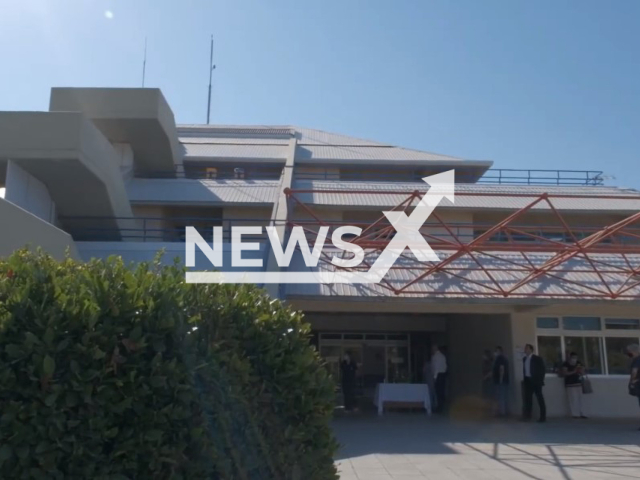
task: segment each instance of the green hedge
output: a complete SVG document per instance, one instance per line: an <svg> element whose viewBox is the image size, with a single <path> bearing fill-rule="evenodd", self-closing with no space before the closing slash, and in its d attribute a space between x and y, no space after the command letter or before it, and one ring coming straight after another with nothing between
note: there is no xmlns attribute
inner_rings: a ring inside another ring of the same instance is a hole
<svg viewBox="0 0 640 480"><path fill-rule="evenodd" d="M68 260L58 262L43 254L20 251L0 263L0 469L3 478L128 479L140 478L303 479L337 479L332 459L337 446L329 427L334 397L334 385L309 342L309 328L299 313L293 312L254 287L227 285L187 285L182 268L143 264L131 269L115 258L83 264Z"/></svg>

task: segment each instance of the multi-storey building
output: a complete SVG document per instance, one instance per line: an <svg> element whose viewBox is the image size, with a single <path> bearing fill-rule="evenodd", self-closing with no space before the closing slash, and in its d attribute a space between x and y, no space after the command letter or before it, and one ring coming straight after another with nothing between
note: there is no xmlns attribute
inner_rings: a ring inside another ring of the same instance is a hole
<svg viewBox="0 0 640 480"><path fill-rule="evenodd" d="M406 249L380 283L373 284L305 283L266 285L270 293L303 310L314 330L314 341L331 369L337 370L339 357L348 349L360 363L359 382L366 397L378 382L422 381L422 366L432 342L447 346L450 369L450 388L454 405L469 406L481 391L480 367L482 351L501 344L511 361L513 401L520 403L521 357L525 343L533 343L548 365L546 396L550 414L563 415L567 408L561 381L554 372L570 350L578 352L591 375L594 392L585 399L588 414L622 416L637 414L637 401L627 395L627 344L640 343L640 191L605 186L600 172L516 170L495 170L491 161L473 161L293 126L232 126L176 125L171 109L158 89L52 89L49 112L0 112L0 218L3 226L0 238L0 256L26 244L40 246L57 257L69 254L81 260L118 254L128 261L150 260L163 248L166 262L185 258L185 226L195 226L204 239L212 240L212 227L222 227L225 243L224 259L228 264L232 226L275 226L285 244L292 227L301 226L313 245L320 227L358 226L363 232L348 239L365 251L365 271L394 237L395 230L381 212L395 209L409 214L430 188L422 178L455 169L455 200L444 198L419 230L441 260L421 263ZM242 254L259 262L252 271L336 272L329 259L337 252L328 241L316 266L305 266L297 250L289 267L278 266L264 232L257 236L258 248ZM199 252L198 269L213 268Z"/></svg>

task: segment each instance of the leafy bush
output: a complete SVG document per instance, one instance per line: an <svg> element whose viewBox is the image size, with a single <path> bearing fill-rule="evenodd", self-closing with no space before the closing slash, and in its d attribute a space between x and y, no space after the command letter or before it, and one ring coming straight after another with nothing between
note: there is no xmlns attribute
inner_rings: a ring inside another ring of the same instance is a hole
<svg viewBox="0 0 640 480"><path fill-rule="evenodd" d="M251 286L185 284L181 268L143 264L129 269L117 258L83 264L68 260L57 262L45 254L20 251L0 263L0 470L3 478L131 479L135 478L306 479L336 479L332 458L336 447L329 425L333 402L333 384L308 340L309 329L300 316Z"/></svg>

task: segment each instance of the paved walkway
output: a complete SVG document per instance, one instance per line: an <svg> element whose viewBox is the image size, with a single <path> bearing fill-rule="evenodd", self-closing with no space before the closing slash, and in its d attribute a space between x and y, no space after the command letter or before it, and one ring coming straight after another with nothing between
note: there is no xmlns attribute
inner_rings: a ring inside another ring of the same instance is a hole
<svg viewBox="0 0 640 480"><path fill-rule="evenodd" d="M343 480L408 480L499 479L504 480L533 479L588 480L640 478L640 431L635 430L640 421L567 420L552 419L545 424L523 423L515 421L497 422L459 422L439 417L427 417L421 414L392 414L381 417L370 416L338 418L335 422L335 431L342 448L336 460Z"/></svg>

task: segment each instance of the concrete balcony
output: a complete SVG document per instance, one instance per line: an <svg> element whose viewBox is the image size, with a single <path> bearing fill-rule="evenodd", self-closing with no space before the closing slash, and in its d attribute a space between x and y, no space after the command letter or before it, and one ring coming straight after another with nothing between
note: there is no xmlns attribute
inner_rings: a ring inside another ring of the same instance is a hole
<svg viewBox="0 0 640 480"><path fill-rule="evenodd" d="M173 112L159 89L133 88L53 88L51 92L50 111L74 111L81 112L92 121L108 140L114 143L127 143L133 148L136 170L143 171L172 170L176 164L180 164L183 156L182 148L178 140Z"/></svg>
<svg viewBox="0 0 640 480"><path fill-rule="evenodd" d="M111 144L88 119L78 112L0 112L0 165L10 160L45 185L56 206L59 216L77 216L130 217L132 213L123 180L118 168L117 154ZM117 229L121 227L115 219L112 227ZM6 186L9 192L11 185Z"/></svg>

